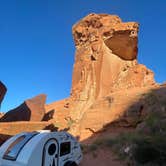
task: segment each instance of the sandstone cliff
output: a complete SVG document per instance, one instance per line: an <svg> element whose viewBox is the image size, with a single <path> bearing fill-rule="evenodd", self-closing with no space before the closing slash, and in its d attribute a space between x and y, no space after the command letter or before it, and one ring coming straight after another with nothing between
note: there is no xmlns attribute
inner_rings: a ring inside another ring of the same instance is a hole
<svg viewBox="0 0 166 166"><path fill-rule="evenodd" d="M103 14L90 14L74 25L72 30L76 48L75 59L72 82L71 94L69 98L58 102L52 103L46 106L47 111L54 109L56 110L54 117L56 121L64 126L69 127L71 132L76 135L82 135L82 133L90 132L92 133L102 128L106 124L114 121L124 113L129 106L135 99L136 93L148 91L150 88L158 86L157 85L154 80L154 75L152 71L148 69L143 65L138 63L137 59L138 49L138 36L139 24L135 22L130 22L124 23L118 16ZM119 105L115 104L119 102Z"/></svg>
<svg viewBox="0 0 166 166"><path fill-rule="evenodd" d="M57 127L62 130L67 130L76 136L79 136L83 143L92 143L97 138L102 138L97 145L98 148L96 153L100 156L94 158L94 153L90 150L91 156L86 153L82 165L106 165L125 165L118 161L114 162L112 158L113 154L109 152L103 146L107 139L112 138L123 131L131 131L135 130L144 133L148 138L153 138L157 143L157 149L160 149L156 156L158 156L161 163L161 159L158 155L162 150L159 145L164 147L163 143L165 136L166 110L166 84L160 85L156 84L154 80L154 76L153 72L137 62L138 46L138 36L139 24L135 22L130 22L124 23L118 16L103 14L90 14L81 20L73 26L73 35L76 49L71 92L69 98L46 105L45 104L46 95L42 95L28 100L15 109L10 111L4 115L0 115L1 120L0 127L0 144L13 135L23 131L31 131L45 129L50 129L55 131ZM120 144L121 148L117 147L121 154L124 149L126 156L133 156L125 151L126 147L131 147L125 140L124 145ZM4 85L0 83L0 104L6 92ZM153 137L157 130L162 141L157 137ZM23 122L10 122L12 121L25 121ZM150 141L153 145L154 147L154 141ZM43 120L48 122L39 122ZM140 145L144 145L142 141Z"/></svg>
<svg viewBox="0 0 166 166"><path fill-rule="evenodd" d="M74 25L72 31L76 49L71 91L69 98L46 105L45 106L46 95L40 95L32 99L27 100L17 108L10 111L3 115L0 120L1 122L24 121L49 121L51 128L55 129L56 126L63 130L68 130L73 134L78 136L82 139L84 139L99 131L109 124L113 124L117 123L121 126L136 126L146 114L147 105L141 98L152 90L160 88L160 86L155 83L153 72L137 61L138 47L138 36L139 24L135 22L130 22L124 23L118 16L103 14L90 14ZM3 86L0 100L2 100L6 91ZM7 124L1 123L2 126Z"/></svg>

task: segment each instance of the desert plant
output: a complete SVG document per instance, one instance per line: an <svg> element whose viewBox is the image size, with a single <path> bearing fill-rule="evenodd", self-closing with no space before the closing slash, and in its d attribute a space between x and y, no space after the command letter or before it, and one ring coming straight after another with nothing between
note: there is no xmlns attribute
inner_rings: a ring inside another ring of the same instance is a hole
<svg viewBox="0 0 166 166"><path fill-rule="evenodd" d="M89 152L93 152L97 150L99 146L93 143L91 144L81 144L81 148L84 154L88 153Z"/></svg>
<svg viewBox="0 0 166 166"><path fill-rule="evenodd" d="M162 166L165 162L166 164L166 143L165 138L166 134L164 135L159 132L154 135L148 135L144 134L140 135L140 133L136 132L132 132L134 133L129 133L121 134L116 137L114 141L112 139L110 140L111 144L108 145L110 145L112 150L121 158L122 158L127 161L130 161L136 163L141 166L145 164L148 164L153 163L158 166ZM108 141L107 146L109 142L110 141Z"/></svg>
<svg viewBox="0 0 166 166"><path fill-rule="evenodd" d="M149 113L145 119L145 122L146 126L144 127L148 127L151 133L151 134L155 135L153 134L160 134L158 133L165 131L166 133L166 122L164 113L160 111L155 111L157 112L153 112Z"/></svg>
<svg viewBox="0 0 166 166"><path fill-rule="evenodd" d="M142 98L146 104L148 104L150 106L158 104L160 108L161 106L161 104L159 96L152 90L152 91L147 92L149 93L142 94Z"/></svg>

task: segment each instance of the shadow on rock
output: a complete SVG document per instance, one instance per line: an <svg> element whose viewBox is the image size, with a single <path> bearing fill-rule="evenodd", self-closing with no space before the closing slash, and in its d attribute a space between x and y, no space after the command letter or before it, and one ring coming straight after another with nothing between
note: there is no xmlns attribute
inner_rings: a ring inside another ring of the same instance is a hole
<svg viewBox="0 0 166 166"><path fill-rule="evenodd" d="M154 88L144 93L135 94L138 95L138 100L131 104L124 112L119 118L112 122L104 125L102 129L96 132L92 132L92 136L82 141L82 145L85 156L92 155L100 149L108 149L116 154L118 159L123 161L125 165L129 164L133 166L138 165L150 164L163 165L166 161L166 144L165 140L166 134L166 86L164 85L157 88Z"/></svg>

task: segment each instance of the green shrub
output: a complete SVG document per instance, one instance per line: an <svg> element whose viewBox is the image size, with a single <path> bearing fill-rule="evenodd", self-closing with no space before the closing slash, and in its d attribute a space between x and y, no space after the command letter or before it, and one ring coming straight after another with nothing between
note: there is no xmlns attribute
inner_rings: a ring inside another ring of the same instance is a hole
<svg viewBox="0 0 166 166"><path fill-rule="evenodd" d="M137 142L136 145L135 149L133 149L133 157L136 161L137 163L144 164L146 163L155 161L159 156L158 156L159 154L157 150L152 146L152 144L145 140L140 140L140 142Z"/></svg>
<svg viewBox="0 0 166 166"><path fill-rule="evenodd" d="M157 94L156 94L152 91L149 92L142 95L142 96L146 103L150 106L155 104L159 102L159 100Z"/></svg>
<svg viewBox="0 0 166 166"><path fill-rule="evenodd" d="M157 122L158 124L161 119L162 119L162 115L163 116L161 112L157 111L159 112L153 112L149 114L145 120L145 121L148 126L153 126L157 124Z"/></svg>
<svg viewBox="0 0 166 166"><path fill-rule="evenodd" d="M162 166L166 165L166 132L161 132L161 130L160 129L155 131L155 134L151 133L141 133L137 131L126 133L122 133L115 137L113 137L101 138L96 140L90 145L88 145L84 146L83 151L84 153L91 152L94 157L98 157L96 155L96 150L99 148L105 147L110 149L113 152L118 155L118 159L121 159L126 161L129 165L134 166L143 166L147 165L152 166ZM160 122L162 116L160 114L156 115L157 114L152 114L146 119L146 123L144 123L148 126L153 127L159 124L162 129L162 127L161 126L166 126L166 122L161 125L161 123Z"/></svg>
<svg viewBox="0 0 166 166"><path fill-rule="evenodd" d="M160 165L162 166L162 164L166 163L166 140L165 142L166 135L156 134L155 136L153 135L140 135L139 133L135 132L131 133L129 133L118 135L114 142L111 139L111 144L112 150L113 150L118 154L120 158L123 157L123 159L133 161L134 159L134 162L139 164L140 165L148 164L151 163L155 163L156 165ZM128 147L130 149L128 153L125 152L125 148Z"/></svg>
<svg viewBox="0 0 166 166"><path fill-rule="evenodd" d="M146 124L145 128L148 128L150 133L148 134L150 135L154 135L152 136L164 133L166 133L166 121L164 113L163 113L159 111L158 112L156 111L157 112L153 112L148 115L145 120L145 126Z"/></svg>

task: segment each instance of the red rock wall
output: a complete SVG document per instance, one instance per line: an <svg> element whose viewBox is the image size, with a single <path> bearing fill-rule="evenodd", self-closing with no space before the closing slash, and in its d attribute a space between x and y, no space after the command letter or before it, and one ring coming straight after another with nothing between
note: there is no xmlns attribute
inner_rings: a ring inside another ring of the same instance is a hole
<svg viewBox="0 0 166 166"><path fill-rule="evenodd" d="M138 46L138 34L139 24L135 22L130 22L124 23L118 16L103 14L90 14L81 20L73 26L73 35L76 47L75 60L73 72L71 94L67 100L61 100L64 102L56 102L47 106L47 112L50 108L55 110L54 119L68 127L66 119L70 119L74 122L70 127L70 132L75 135L79 135L82 138L88 137L93 131L95 132L101 129L105 125L112 122L122 115L126 111L130 104L135 101L135 98L140 91L145 91L153 86L156 86L153 72L137 62ZM131 99L127 94L131 95Z"/></svg>

